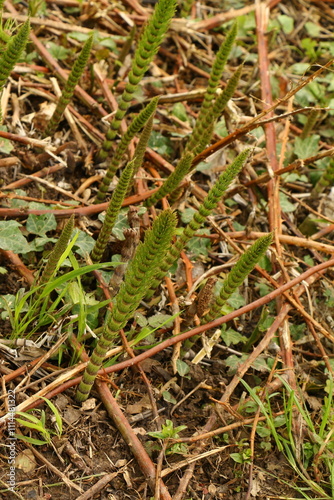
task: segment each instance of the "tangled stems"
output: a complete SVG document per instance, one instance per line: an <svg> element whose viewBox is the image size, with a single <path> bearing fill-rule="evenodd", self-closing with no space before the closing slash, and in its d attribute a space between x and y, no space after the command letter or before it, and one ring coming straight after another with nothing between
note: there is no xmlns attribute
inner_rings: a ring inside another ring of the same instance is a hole
<svg viewBox="0 0 334 500"><path fill-rule="evenodd" d="M123 283L116 297L115 302L101 336L92 354L89 362L77 391L76 398L78 402L82 402L86 400L89 394L99 369L101 367L106 354L118 332L125 326L136 310L140 302L146 294L159 267L160 256L165 254L170 247L176 224L176 218L174 213L167 209L159 215L155 221L151 230L146 233L143 244L139 245L133 259L128 266Z"/></svg>
<svg viewBox="0 0 334 500"><path fill-rule="evenodd" d="M174 191L179 185L183 179L190 169L193 155L187 152L181 159L174 171L168 178L164 184L158 189L159 190L144 202L145 206L149 207L155 204L162 198Z"/></svg>

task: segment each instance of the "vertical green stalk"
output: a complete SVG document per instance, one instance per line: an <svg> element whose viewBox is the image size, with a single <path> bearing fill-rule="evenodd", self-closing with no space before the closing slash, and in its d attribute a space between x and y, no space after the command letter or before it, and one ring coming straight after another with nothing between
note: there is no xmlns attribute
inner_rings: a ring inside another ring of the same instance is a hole
<svg viewBox="0 0 334 500"><path fill-rule="evenodd" d="M92 34L86 41L82 50L74 64L74 65L70 73L55 110L49 122L44 134L46 136L52 136L59 124L61 120L62 116L74 93L75 88L79 81L87 64L92 46L94 37Z"/></svg>
<svg viewBox="0 0 334 500"><path fill-rule="evenodd" d="M139 245L133 259L128 266L123 283L116 297L114 305L102 334L91 356L90 360L76 394L76 400L82 402L86 400L89 394L96 377L98 371L101 367L108 350L111 346L115 337L133 315L141 301L147 292L158 269L161 258L168 250L175 230L176 222L175 214L168 209L160 214L154 222L152 229L146 233L143 244Z"/></svg>
<svg viewBox="0 0 334 500"><path fill-rule="evenodd" d="M100 261L105 250L110 236L120 210L128 189L130 181L133 176L134 164L134 160L129 162L125 168L114 191L107 210L104 221L97 240L91 254L91 258L94 263L100 262Z"/></svg>
<svg viewBox="0 0 334 500"><path fill-rule="evenodd" d="M310 133L314 127L320 115L320 111L317 109L315 109L311 111L303 128L303 130L300 136L301 139L305 139Z"/></svg>
<svg viewBox="0 0 334 500"><path fill-rule="evenodd" d="M194 129L186 146L187 151L191 150L194 154L198 154L205 146L202 145L203 141L203 136L207 137L207 126L206 124L209 119L211 112L211 106L216 94L223 72L227 59L232 49L237 32L237 23L234 23L231 29L228 33L224 42L219 49L212 67L206 92L204 98Z"/></svg>
<svg viewBox="0 0 334 500"><path fill-rule="evenodd" d="M37 286L44 285L50 281L57 267L60 258L66 249L70 240L72 232L74 228L74 216L73 214L64 227L60 236L54 248L50 254L46 265L44 270L42 274L39 278L37 282ZM42 287L36 291L37 297L42 291Z"/></svg>
<svg viewBox="0 0 334 500"><path fill-rule="evenodd" d="M232 76L223 92L219 95L207 113L202 118L198 130L199 137L197 145L194 149L195 153L201 152L210 141L216 120L220 117L224 109L236 90L241 74L242 67L240 67ZM189 149L189 145L187 144L185 153L176 167L174 172L170 176L167 181L146 203L154 204L162 197L161 193L165 192L172 193L170 200L171 205L176 200L178 196L177 192L174 193L175 188L170 187L174 185L178 186L191 167L191 163L187 171L184 167L184 157ZM178 190L176 186L176 191ZM176 180L177 177L178 183Z"/></svg>
<svg viewBox="0 0 334 500"><path fill-rule="evenodd" d="M113 177L120 165L122 159L131 141L134 137L146 123L155 112L158 103L159 97L155 97L150 102L135 118L128 128L126 132L123 136L113 156L108 165L106 173L99 188L99 190L95 199L95 203L103 203Z"/></svg>
<svg viewBox="0 0 334 500"><path fill-rule="evenodd" d="M101 161L106 159L112 147L113 142L116 136L122 120L138 87L138 86L160 46L174 14L176 6L176 0L159 0L156 5L152 16L149 20L144 30L135 53L130 72L128 76L128 82L123 93L115 116L106 135L106 139L103 144L98 156Z"/></svg>
<svg viewBox="0 0 334 500"><path fill-rule="evenodd" d="M150 137L152 131L153 125L153 114L147 122L141 134L138 142L136 148L134 156L134 167L132 179L133 179L129 186L128 190L127 195L129 195L133 181L143 163L148 141Z"/></svg>
<svg viewBox="0 0 334 500"><path fill-rule="evenodd" d="M185 153L177 165L175 169L172 173L158 190L144 202L145 207L149 207L155 204L162 198L177 189L180 183L183 179L190 169L193 156L191 153Z"/></svg>
<svg viewBox="0 0 334 500"><path fill-rule="evenodd" d="M191 11L192 6L194 2L194 0L183 0L181 3L181 11L180 13L181 17L185 18L188 17Z"/></svg>
<svg viewBox="0 0 334 500"><path fill-rule="evenodd" d="M272 241L272 234L270 233L258 239L246 252L242 254L238 261L231 270L224 282L219 294L215 299L214 303L211 305L210 310L204 319L204 322L210 322L221 314L221 309L226 302L251 272L269 247Z"/></svg>
<svg viewBox="0 0 334 500"><path fill-rule="evenodd" d="M184 229L182 233L168 252L166 256L161 263L159 270L146 297L148 299L152 297L157 287L175 261L177 260L181 252L185 247L189 240L193 237L195 233L201 226L205 222L206 218L216 207L223 194L230 184L243 167L249 155L249 150L246 150L241 153L238 156L234 161L218 179L207 195L198 209L194 214L191 221L189 223Z"/></svg>
<svg viewBox="0 0 334 500"><path fill-rule="evenodd" d="M153 125L153 114L146 124L140 136L138 143L136 147L134 158L135 162L134 172L134 176L137 174L139 169L142 165L144 158L148 142L152 131Z"/></svg>
<svg viewBox="0 0 334 500"><path fill-rule="evenodd" d="M5 84L9 76L15 65L21 56L26 45L28 40L30 29L30 24L29 19L21 26L18 32L14 37L11 37L5 49L0 58L0 92L2 91Z"/></svg>

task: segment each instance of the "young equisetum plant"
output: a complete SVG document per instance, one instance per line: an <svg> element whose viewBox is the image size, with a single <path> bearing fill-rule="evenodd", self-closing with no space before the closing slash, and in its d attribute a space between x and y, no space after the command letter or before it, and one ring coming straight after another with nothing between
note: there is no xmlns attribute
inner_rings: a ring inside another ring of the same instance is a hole
<svg viewBox="0 0 334 500"><path fill-rule="evenodd" d="M226 302L247 277L265 253L272 242L272 235L270 232L269 234L259 238L245 253L243 253L237 262L228 274L223 284L219 294L214 300L213 304L211 304L209 312L204 316L204 322L208 322L213 320L221 314L221 309Z"/></svg>
<svg viewBox="0 0 334 500"><path fill-rule="evenodd" d="M122 159L131 141L140 130L144 127L146 123L155 112L158 103L159 97L155 97L150 102L135 118L126 131L117 147L113 156L108 165L106 173L99 188L99 190L95 199L95 203L99 203L103 202L113 177L116 171L119 167Z"/></svg>
<svg viewBox="0 0 334 500"><path fill-rule="evenodd" d="M63 114L73 95L76 86L79 82L87 63L92 46L94 37L93 34L86 41L82 50L74 64L61 95L59 99L55 110L51 118L45 131L44 136L52 136L59 124L61 120Z"/></svg>
<svg viewBox="0 0 334 500"><path fill-rule="evenodd" d="M117 111L108 131L104 142L98 156L100 160L106 159L111 149L121 123L129 106L134 94L137 89L139 84L155 55L169 27L170 22L175 12L176 4L176 0L159 0L156 5L152 16L145 27L134 55L130 72L128 76L128 82L121 97Z"/></svg>
<svg viewBox="0 0 334 500"><path fill-rule="evenodd" d="M94 247L91 253L91 258L94 263L100 262L100 261L105 250L114 225L115 223L124 199L127 193L129 185L133 175L135 160L128 163L122 174L113 194L108 207L103 224Z"/></svg>
<svg viewBox="0 0 334 500"><path fill-rule="evenodd" d="M161 263L159 270L146 297L147 299L152 297L157 287L170 268L177 259L187 243L194 236L195 232L199 229L206 219L216 207L222 196L235 177L236 177L243 167L249 155L249 150L246 150L241 153L238 156L234 161L218 179L207 195L187 226L185 228L180 236L169 250L166 256Z"/></svg>
<svg viewBox="0 0 334 500"><path fill-rule="evenodd" d="M70 240L74 227L74 214L68 221L63 229L61 234L54 248L50 254L46 265L44 270L42 274L39 278L36 285L40 287L36 291L36 296L39 296L43 289L42 285L47 284L51 279L56 270L59 261L61 256L66 249Z"/></svg>
<svg viewBox="0 0 334 500"><path fill-rule="evenodd" d="M0 60L0 93L2 92L3 88L7 81L9 76L15 65L20 58L27 43L30 31L30 23L28 19L21 27L16 35L10 38L4 51L1 55ZM1 122L2 121L1 110L0 111Z"/></svg>
<svg viewBox="0 0 334 500"><path fill-rule="evenodd" d="M107 352L118 333L126 325L127 321L131 318L150 287L153 279L157 272L161 256L168 251L176 226L176 218L174 213L167 209L159 215L154 222L151 230L146 232L144 242L138 246L135 256L129 264L125 276L124 281L117 295L111 312L108 320L104 327L103 332L91 356L76 394L77 401L82 402L86 400L90 392L98 371L102 365Z"/></svg>
<svg viewBox="0 0 334 500"><path fill-rule="evenodd" d="M172 173L158 191L148 199L145 203L148 207L153 205L162 198L178 189L181 182L191 169L191 157L201 152L210 141L214 128L215 123L223 111L227 103L234 93L239 81L241 75L242 67L236 71L229 81L224 91L218 97L216 94L228 56L232 48L237 32L237 24L235 23L227 35L217 54L211 71L207 89L204 98L194 129L186 145L185 152Z"/></svg>

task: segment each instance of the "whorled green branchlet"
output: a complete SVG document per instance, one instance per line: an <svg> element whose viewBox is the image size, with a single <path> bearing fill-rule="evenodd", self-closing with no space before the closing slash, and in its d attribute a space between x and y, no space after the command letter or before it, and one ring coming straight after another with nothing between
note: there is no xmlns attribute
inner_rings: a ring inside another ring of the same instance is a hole
<svg viewBox="0 0 334 500"><path fill-rule="evenodd" d="M207 195L198 209L194 214L191 221L189 223L184 229L182 233L170 249L163 261L161 263L159 271L146 297L148 299L152 297L157 287L170 268L180 255L181 252L190 239L194 236L195 232L202 226L206 219L216 207L223 194L235 177L236 177L243 167L249 155L250 150L246 150L241 153L238 156L234 161L218 179Z"/></svg>
<svg viewBox="0 0 334 500"><path fill-rule="evenodd" d="M208 121L210 121L212 102L215 98L216 94L223 72L227 59L232 49L237 32L237 23L234 23L231 29L228 33L224 42L220 47L212 67L205 95L194 129L186 146L186 150L198 154L205 146L204 137L206 142L207 140Z"/></svg>
<svg viewBox="0 0 334 500"><path fill-rule="evenodd" d="M134 165L135 161L133 160L127 164L127 165L123 171L118 183L114 191L107 210L104 221L97 240L91 254L91 260L96 263L100 261L105 250L110 236L123 202L128 190L129 184L133 176Z"/></svg>
<svg viewBox="0 0 334 500"><path fill-rule="evenodd" d="M222 114L228 102L232 97L236 89L241 76L242 66L232 75L227 84L226 87L211 105L210 110L202 117L200 126L199 127L199 141L195 149L196 154L202 151L210 141L213 133L215 124Z"/></svg>
<svg viewBox="0 0 334 500"><path fill-rule="evenodd" d="M135 177L138 172L139 168L142 166L147 146L152 130L153 126L153 114L147 122L144 127L137 144L134 156L134 167L133 171L132 182L133 182ZM131 190L132 183L130 182L128 193L128 196Z"/></svg>
<svg viewBox="0 0 334 500"><path fill-rule="evenodd" d="M84 45L82 50L74 64L66 82L65 86L59 99L55 110L49 122L44 134L45 136L49 136L53 135L59 124L61 120L62 116L74 93L75 88L79 81L82 75L87 64L90 52L92 47L93 41L93 34L87 40Z"/></svg>
<svg viewBox="0 0 334 500"><path fill-rule="evenodd" d="M41 287L37 289L36 294L38 295L42 292L43 288L41 285L44 285L49 282L53 275L57 267L60 258L63 253L66 249L70 240L74 227L74 216L73 214L64 227L60 236L58 240L48 258L47 263L44 270L42 274L39 278L36 285Z"/></svg>
<svg viewBox="0 0 334 500"><path fill-rule="evenodd" d="M224 281L219 294L215 299L213 303L210 307L210 310L204 318L204 322L208 322L213 320L221 314L221 309L226 302L251 272L269 247L272 241L272 234L270 233L258 239L249 249L244 252L229 273Z"/></svg>
<svg viewBox="0 0 334 500"><path fill-rule="evenodd" d="M1 55L0 60L0 92L2 91L5 84L9 76L15 65L21 56L26 45L28 40L30 29L30 24L29 19L20 27L18 32L15 36L11 37L4 51Z"/></svg>
<svg viewBox="0 0 334 500"><path fill-rule="evenodd" d="M120 165L122 159L131 141L154 113L158 103L159 97L157 97L152 99L148 105L137 115L126 131L117 147L114 155L109 161L106 173L99 188L99 190L95 199L95 203L100 203L104 201L107 192L114 175Z"/></svg>
<svg viewBox="0 0 334 500"><path fill-rule="evenodd" d="M187 17L190 13L193 3L194 5L194 0L183 0L181 3L181 11L180 13L181 17Z"/></svg>
<svg viewBox="0 0 334 500"><path fill-rule="evenodd" d="M149 207L153 205L158 201L165 196L169 194L179 187L180 182L181 182L190 169L193 156L191 153L184 154L172 173L158 190L157 192L156 192L145 201L145 206Z"/></svg>
<svg viewBox="0 0 334 500"><path fill-rule="evenodd" d="M128 82L121 97L117 111L108 131L104 142L98 156L99 160L104 160L108 155L111 149L122 119L123 119L139 83L143 77L155 55L169 27L170 22L174 14L176 6L176 0L159 0L156 5L152 16L145 27L135 52L130 72L128 76Z"/></svg>
<svg viewBox="0 0 334 500"><path fill-rule="evenodd" d="M159 267L159 263L162 255L166 254L171 244L171 241L175 231L176 223L176 218L174 212L167 210L160 214L154 222L152 229L147 232L143 243L139 245L133 259L129 264L125 276L124 281L116 297L113 307L101 336L92 354L89 362L77 391L76 397L77 401L82 402L86 400L96 377L98 371L102 365L106 354L108 350L111 346L115 337L133 315L150 287Z"/></svg>

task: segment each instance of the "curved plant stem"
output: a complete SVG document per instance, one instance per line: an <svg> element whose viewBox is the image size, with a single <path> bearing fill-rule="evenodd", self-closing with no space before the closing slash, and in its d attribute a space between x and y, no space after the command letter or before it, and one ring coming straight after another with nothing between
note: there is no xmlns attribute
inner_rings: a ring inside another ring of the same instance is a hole
<svg viewBox="0 0 334 500"><path fill-rule="evenodd" d="M221 314L221 309L234 292L243 282L250 273L269 247L272 241L272 234L270 233L260 238L247 250L242 254L238 261L231 270L223 283L220 293L215 299L204 319L205 322L209 322L217 317Z"/></svg>
<svg viewBox="0 0 334 500"><path fill-rule="evenodd" d="M146 233L144 243L139 246L133 259L128 266L123 283L116 297L114 306L110 314L101 336L93 352L89 363L85 371L82 381L79 386L76 396L77 401L82 402L86 400L107 352L118 333L126 324L136 310L140 302L147 292L158 269L161 255L165 254L170 246L176 223L176 217L173 212L166 210L160 214L155 221L151 230Z"/></svg>
<svg viewBox="0 0 334 500"><path fill-rule="evenodd" d="M79 81L85 68L88 61L89 56L93 42L93 34L86 41L82 50L74 64L61 95L58 101L58 103L45 131L44 136L52 136L59 124L61 120L62 116L74 93L75 88Z"/></svg>
<svg viewBox="0 0 334 500"><path fill-rule="evenodd" d="M227 59L232 49L237 32L237 23L235 22L228 33L224 42L219 49L212 67L208 84L204 98L194 129L186 146L186 151L191 151L195 154L200 153L205 146L205 142L207 142L208 138L208 122L213 122L213 119L211 111L212 103L215 97L223 72ZM209 128L212 132L212 127Z"/></svg>
<svg viewBox="0 0 334 500"><path fill-rule="evenodd" d="M147 24L139 41L134 57L126 86L121 98L118 109L107 133L106 138L99 153L98 158L100 160L106 159L112 147L113 142L117 134L122 119L123 119L138 86L155 55L159 47L168 28L175 11L176 5L176 0L159 0L155 7L153 14Z"/></svg>
<svg viewBox="0 0 334 500"><path fill-rule="evenodd" d="M114 175L119 166L129 144L134 137L145 125L149 119L154 113L156 109L159 97L155 97L150 102L135 118L128 128L126 132L123 136L113 156L108 165L106 173L99 188L99 190L95 199L95 204L103 202Z"/></svg>
<svg viewBox="0 0 334 500"><path fill-rule="evenodd" d="M53 275L57 267L59 259L67 247L74 227L74 215L72 215L66 224L54 248L50 254L45 268L37 283L38 286L44 285L49 282ZM36 290L37 297L42 291L42 286Z"/></svg>
<svg viewBox="0 0 334 500"><path fill-rule="evenodd" d="M193 155L187 152L181 159L173 172L159 189L158 191L154 193L151 197L147 199L144 203L145 206L149 207L156 204L159 200L167 195L177 189L180 183L188 172L190 168L193 157Z"/></svg>
<svg viewBox="0 0 334 500"><path fill-rule="evenodd" d="M158 273L146 297L147 299L152 297L157 287L172 265L179 256L181 252L190 239L205 221L207 216L215 209L222 196L232 181L241 170L243 167L249 155L249 150L246 150L241 153L219 178L211 189L196 213L193 216L191 221L184 229L181 235L171 248L162 262Z"/></svg>
<svg viewBox="0 0 334 500"><path fill-rule="evenodd" d="M30 23L28 19L21 27L16 35L10 39L7 45L5 50L2 54L0 58L0 92L2 91L5 84L9 76L15 65L21 56L28 40L30 29Z"/></svg>
<svg viewBox="0 0 334 500"><path fill-rule="evenodd" d="M104 221L97 240L91 254L91 258L94 263L96 263L100 261L105 250L110 236L123 202L129 186L129 184L133 176L134 164L134 160L127 164L114 191L107 210Z"/></svg>

